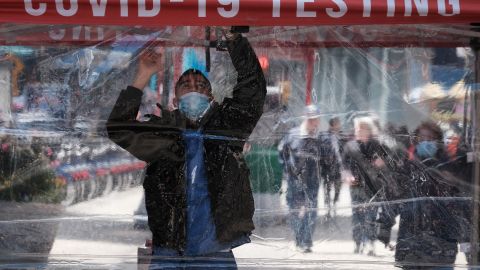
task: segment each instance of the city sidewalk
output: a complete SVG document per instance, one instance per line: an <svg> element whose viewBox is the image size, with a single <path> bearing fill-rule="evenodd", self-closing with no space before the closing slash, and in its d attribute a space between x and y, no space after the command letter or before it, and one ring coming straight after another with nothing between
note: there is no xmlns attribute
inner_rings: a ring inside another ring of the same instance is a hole
<svg viewBox="0 0 480 270"><path fill-rule="evenodd" d="M353 254L354 245L351 228L351 210L349 206L348 189L343 188L336 219L325 219L325 210L320 208L314 239L314 244L311 253L303 253L295 249L293 233L287 222L288 209L284 205L276 208L265 209L259 209L255 218L257 226L251 238L253 243L243 245L233 250L240 269L359 269L394 269L394 252L387 249L377 241L376 246L376 256ZM137 250L151 235L149 231L133 230L133 214L142 198L143 190L140 186L120 192L115 192L104 197L74 205L67 209L70 217L60 223L56 239L50 255L52 265L65 259L80 266L94 266L98 269L109 269L114 265L121 269L136 269ZM460 253L457 257L458 270L466 263L464 255ZM318 199L323 202L323 195ZM395 241L394 235L391 242Z"/></svg>

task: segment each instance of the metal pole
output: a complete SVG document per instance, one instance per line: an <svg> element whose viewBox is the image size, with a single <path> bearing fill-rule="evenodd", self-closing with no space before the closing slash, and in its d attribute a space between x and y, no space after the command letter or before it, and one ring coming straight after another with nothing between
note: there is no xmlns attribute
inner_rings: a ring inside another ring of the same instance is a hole
<svg viewBox="0 0 480 270"><path fill-rule="evenodd" d="M11 71L12 67L11 63L7 62L0 62L0 90L0 106L0 126L7 127L11 127L12 122L11 105L12 96L11 93Z"/></svg>
<svg viewBox="0 0 480 270"><path fill-rule="evenodd" d="M312 102L312 93L313 77L313 73L315 61L314 55L315 51L312 49L307 49L309 50L305 50L305 56L307 61L306 80L306 105L310 105Z"/></svg>
<svg viewBox="0 0 480 270"><path fill-rule="evenodd" d="M210 72L211 62L210 49L211 31L210 27L208 26L206 27L205 28L205 38L208 43L205 47L205 52L206 70L208 72Z"/></svg>
<svg viewBox="0 0 480 270"><path fill-rule="evenodd" d="M161 105L165 107L163 108L168 108L168 106L170 95L170 89L173 89L174 85L173 84L174 79L173 60L173 53L171 48L166 48L164 57L165 60L163 86L163 91L161 99Z"/></svg>
<svg viewBox="0 0 480 270"><path fill-rule="evenodd" d="M472 232L471 247L472 245L472 252L471 265L478 265L480 256L478 244L480 237L480 229L479 225L480 209L479 205L480 199L480 94L479 90L480 76L480 38L474 38L471 43L471 47L474 53L474 84L472 96L472 124L473 146L473 171L474 178L473 180L474 186L473 203Z"/></svg>

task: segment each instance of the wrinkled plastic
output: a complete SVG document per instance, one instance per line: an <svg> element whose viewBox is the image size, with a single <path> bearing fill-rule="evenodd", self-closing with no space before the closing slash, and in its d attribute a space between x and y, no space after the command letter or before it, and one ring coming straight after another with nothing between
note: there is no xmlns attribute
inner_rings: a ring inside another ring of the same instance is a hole
<svg viewBox="0 0 480 270"><path fill-rule="evenodd" d="M205 179L201 190L208 200L213 200L212 189L230 189L231 204L215 205L216 199L205 205L213 211L196 210L199 203L190 197L174 208L187 216L218 215L236 218L248 212L250 193L254 200L255 212L251 220L256 227L249 236L251 241L232 239L218 250L232 248L239 268L383 269L446 266L467 267L478 226L474 212L474 157L478 109L475 105L475 52L468 46L477 33L464 26L372 26L339 27L253 27L244 35L254 50L265 78L266 93L261 116L254 120L253 130L243 129L245 120L224 130L212 130L198 133L203 148L217 158L200 157L216 164L173 170L180 187L175 194L156 194L154 185L173 185L170 178L166 184L158 177L145 187L149 197L184 197L195 192L196 170L222 172L228 178ZM247 77L237 76L238 68L213 31L207 42L204 27L129 28L125 27L107 28L117 33L104 40L67 38L73 26L58 27L13 25L4 24L1 32L0 91L0 259L1 267L34 267L79 269L92 266L98 269L149 267L152 247L146 207L152 216L156 209L167 209L148 199L145 207L144 180L163 169L162 165L188 157L185 142L189 125L165 126L165 118L175 110L174 87L181 73L190 68L200 70L210 81L215 101L221 104L235 98L234 89L238 81L247 84L260 75L253 65ZM122 91L134 82L142 50L146 47L163 48L162 70L150 78L141 96L141 105L134 114L136 122L121 122L108 129L115 104L126 111L133 98L117 103ZM135 149L122 143L126 137L113 137L111 130L133 132L138 144ZM176 144L168 145L154 138L168 134L183 134ZM235 185L231 177L243 178L245 170L235 169L249 167L250 186ZM196 262L177 254L169 259L184 266ZM231 263L229 258L213 257L210 266ZM202 240L218 237L210 230L195 234ZM60 44L48 39L56 33L67 33ZM338 119L338 133L328 132L331 119ZM248 106L260 99L252 95L240 99ZM196 229L185 224L185 228L171 227L177 231ZM240 111L233 118L252 112Z"/></svg>

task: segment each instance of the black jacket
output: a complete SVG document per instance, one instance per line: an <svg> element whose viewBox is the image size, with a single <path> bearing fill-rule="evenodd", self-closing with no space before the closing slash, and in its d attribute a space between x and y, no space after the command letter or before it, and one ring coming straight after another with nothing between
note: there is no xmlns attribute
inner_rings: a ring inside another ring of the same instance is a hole
<svg viewBox="0 0 480 270"><path fill-rule="evenodd" d="M386 185L386 180L385 173L388 169L384 168L378 168L373 165L374 160L380 158L385 161L388 157L388 153L385 146L375 139L371 139L367 142L363 142L355 140L350 141L345 145L343 155L343 161L346 168L350 170L355 179L355 181L350 188L350 190L355 196L351 199L357 203L370 201L374 196L376 201L382 198L378 197L384 193L384 189Z"/></svg>
<svg viewBox="0 0 480 270"><path fill-rule="evenodd" d="M395 216L400 214L400 221L395 254L396 261L400 263L427 263L450 264L455 262L458 242L468 241L470 230L468 215L465 211L469 202L461 198L456 199L455 184L448 176L449 167L446 154L441 148L434 159L422 160L415 159L404 161L402 166L403 174L398 174L398 179L403 188L400 201L385 205L379 219L380 227L380 235L379 240L385 243L389 243L391 227L395 224Z"/></svg>
<svg viewBox="0 0 480 270"><path fill-rule="evenodd" d="M266 82L256 56L246 38L240 37L228 43L228 50L234 66L238 73L237 83L233 91L233 98L225 98L222 104L215 103L198 124L205 134L212 135L204 139L204 152L209 191L218 241L223 242L232 241L243 235L249 235L254 228L253 220L254 205L249 178L249 171L242 154L244 143L254 128L261 115L266 93ZM141 101L142 92L132 87L129 87L120 94L107 123L107 129L110 139L138 158L147 162L147 171L144 183L146 208L154 245L180 250L185 248L186 208L185 153L182 133L187 127L187 121L177 110L172 112L162 111L162 117L154 117L146 122L135 121Z"/></svg>
<svg viewBox="0 0 480 270"><path fill-rule="evenodd" d="M290 130L288 134L283 138L278 147L280 158L280 162L283 163L284 171L288 183L287 200L288 205L295 208L298 204L310 207L316 207L318 189L320 180L319 161L320 154L319 151L319 140L317 135L313 136L302 134L301 127L297 127Z"/></svg>

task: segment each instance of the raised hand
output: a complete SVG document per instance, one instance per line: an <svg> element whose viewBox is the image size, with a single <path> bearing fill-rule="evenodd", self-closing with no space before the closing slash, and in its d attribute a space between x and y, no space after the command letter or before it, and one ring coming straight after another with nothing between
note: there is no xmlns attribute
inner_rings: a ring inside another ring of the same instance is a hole
<svg viewBox="0 0 480 270"><path fill-rule="evenodd" d="M231 27L221 26L223 27L219 27L222 33L226 40L234 40L241 34L236 33L232 33L231 31Z"/></svg>
<svg viewBox="0 0 480 270"><path fill-rule="evenodd" d="M153 75L161 70L164 64L162 56L163 52L163 48L147 47L140 53L139 58L139 64L138 71L136 75L135 80L132 86L138 89L143 90L148 83L152 75Z"/></svg>

